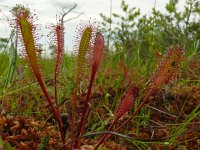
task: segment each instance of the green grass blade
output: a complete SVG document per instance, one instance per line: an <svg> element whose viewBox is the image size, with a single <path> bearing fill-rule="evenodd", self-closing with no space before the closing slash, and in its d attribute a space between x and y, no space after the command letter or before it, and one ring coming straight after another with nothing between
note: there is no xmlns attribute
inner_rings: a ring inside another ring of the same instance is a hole
<svg viewBox="0 0 200 150"><path fill-rule="evenodd" d="M200 115L200 103L188 116L179 127L177 127L173 132L172 130L172 135L179 135L185 131L188 124L196 117ZM172 137L171 139L169 139L168 143L171 144L174 142L177 137L178 136L176 136Z"/></svg>
<svg viewBox="0 0 200 150"><path fill-rule="evenodd" d="M17 59L17 52L16 48L15 48L13 43L11 43L11 45L9 49L9 66L7 72L6 78L4 86L4 91L6 91L6 90L10 85L13 80L14 74L16 69Z"/></svg>
<svg viewBox="0 0 200 150"><path fill-rule="evenodd" d="M39 150L44 150L45 148L46 143L47 145L48 139L45 135L45 137L43 137L39 146Z"/></svg>
<svg viewBox="0 0 200 150"><path fill-rule="evenodd" d="M13 150L11 146L7 141L5 144L5 150Z"/></svg>

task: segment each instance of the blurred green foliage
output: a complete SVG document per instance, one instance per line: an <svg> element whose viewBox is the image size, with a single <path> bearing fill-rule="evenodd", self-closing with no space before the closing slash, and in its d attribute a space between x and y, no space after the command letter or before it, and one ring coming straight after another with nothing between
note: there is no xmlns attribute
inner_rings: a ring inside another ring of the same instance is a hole
<svg viewBox="0 0 200 150"><path fill-rule="evenodd" d="M200 52L199 39L200 41L200 2L197 0L187 0L183 10L179 10L178 7L179 0L169 0L165 7L166 11L162 12L153 7L150 15L142 15L139 8L132 7L127 4L122 0L121 4L121 8L123 13L113 13L111 17L107 17L102 13L100 14L103 20L102 25L102 31L105 36L110 49L121 53L128 62L133 61L137 61L145 60L148 58L154 57L156 53L162 53L168 48L177 44L181 44L188 54L189 55Z"/></svg>

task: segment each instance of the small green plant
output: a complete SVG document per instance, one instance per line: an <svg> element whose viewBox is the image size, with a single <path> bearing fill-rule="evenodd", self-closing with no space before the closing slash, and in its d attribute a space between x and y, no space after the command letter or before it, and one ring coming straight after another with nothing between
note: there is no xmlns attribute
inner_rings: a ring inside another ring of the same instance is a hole
<svg viewBox="0 0 200 150"><path fill-rule="evenodd" d="M8 142L4 142L1 137L0 135L0 149L10 150L14 150L13 149L9 143Z"/></svg>

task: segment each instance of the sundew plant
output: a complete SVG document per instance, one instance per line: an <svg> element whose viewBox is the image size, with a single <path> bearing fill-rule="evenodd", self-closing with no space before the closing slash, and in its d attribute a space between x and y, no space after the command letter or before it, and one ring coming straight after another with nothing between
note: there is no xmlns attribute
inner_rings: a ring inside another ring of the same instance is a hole
<svg viewBox="0 0 200 150"><path fill-rule="evenodd" d="M58 19L57 23L48 25L49 34L45 35L49 37L50 43L54 46L53 57L48 59L53 67L48 69L52 71L52 82L46 80L46 77L40 61L47 61L40 56L41 52L38 42L41 32L36 23L38 18L36 14L32 15L27 7L16 5L21 8L14 13L11 22L11 26L16 33L16 40L20 43L22 50L22 55L19 59L25 60L24 64L30 68L31 73L40 89L35 89L39 93L43 95L38 98L48 104L42 107L51 111L48 118L39 127L39 123L22 117L11 117L3 113L0 116L0 149L6 147L14 147L20 149L59 149L80 150L84 149L88 150L121 149L126 149L130 143L139 149L143 149L153 147L154 142L159 142L159 145L163 140L162 146L170 145L175 141L177 136L181 135L185 129L187 124L199 114L198 112L199 104L193 111L184 121L185 125L180 126L176 128L172 128L173 132L170 133L164 130L159 131L167 135L163 138L154 138L154 132L147 134L139 135L141 126L146 127L148 123L145 119L149 117L139 115L145 113L145 109L151 102L155 102L156 98L168 84L173 88L173 82L179 78L182 64L187 60L185 54L187 50L182 44L177 43L167 46L165 54L159 54L157 61L146 61L146 64L142 61L137 60L135 64L135 57L139 58L139 52L137 57L133 54L126 56L130 64L126 65L123 61L125 57L121 58L120 54L126 51L118 52L109 51L109 47L106 43L110 35L105 37L98 22L91 19L87 22L81 22L76 29L76 36L73 42L73 56L66 56L64 49L64 30L62 22ZM13 95L16 91L7 94L5 89L2 102L1 107L6 109L4 102L7 96ZM118 46L119 43L114 43L116 49L119 48L128 48L128 44L123 47ZM127 35L122 35L119 31L119 35L123 43ZM123 10L128 11L128 6L122 1ZM59 78L64 78L69 80L70 86L62 80ZM70 63L66 70L62 71L66 62ZM36 135L36 130L41 130L41 136ZM59 140L57 147L46 146L55 144ZM112 68L113 64L117 66L124 66L120 68ZM128 82L123 88L119 88L124 82ZM32 139L38 142L37 144L31 143ZM116 136L121 138L124 140L116 140ZM121 68L123 68L123 75L120 74ZM138 15L136 12L135 16L129 16L129 19ZM125 140L128 144L123 147ZM48 120L52 126L47 125ZM111 143L114 139L118 142ZM149 69L149 66L154 67L153 69ZM120 18L117 14L113 16ZM137 80L138 72L140 77ZM168 115L174 116L169 113L165 113ZM115 33L110 30L110 34ZM19 72L16 68L15 73ZM69 97L65 96L70 93ZM104 66L109 66L109 69ZM182 114L184 109L181 109ZM145 75L148 76L146 80ZM128 134L130 130L131 134Z"/></svg>

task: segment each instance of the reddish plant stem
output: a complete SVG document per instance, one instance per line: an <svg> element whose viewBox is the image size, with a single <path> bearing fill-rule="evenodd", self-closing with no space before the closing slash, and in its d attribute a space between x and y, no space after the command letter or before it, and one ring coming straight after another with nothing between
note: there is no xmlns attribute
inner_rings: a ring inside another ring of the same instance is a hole
<svg viewBox="0 0 200 150"><path fill-rule="evenodd" d="M57 79L58 73L55 71L59 70L57 68L58 66L55 68L54 84L54 88L55 102L56 106L58 115L61 116L60 106L59 106L57 94ZM58 60L57 59L56 65L58 65L58 64Z"/></svg>
<svg viewBox="0 0 200 150"><path fill-rule="evenodd" d="M85 124L86 115L88 110L88 105L89 107L88 103L90 99L90 96L93 84L95 77L96 72L93 71L95 70L92 70L90 82L88 89L87 94L85 98L83 110L82 117L81 115L81 120L78 128L77 137L78 140L75 144L75 148L79 147L80 145L80 140L79 138L83 130L84 130Z"/></svg>
<svg viewBox="0 0 200 150"><path fill-rule="evenodd" d="M74 135L75 123L75 109L76 103L77 91L79 79L79 78L77 75L76 82L73 95L72 102L72 107L71 122L71 136L70 134L71 137L72 142L74 139ZM73 146L73 142L72 143L72 148Z"/></svg>
<svg viewBox="0 0 200 150"><path fill-rule="evenodd" d="M145 104L149 98L151 94L151 90L149 90L147 95L146 95L144 99L140 104L134 113L132 114L130 118L125 121L122 125L115 130L115 132L119 131L121 129L134 118L136 114L140 111ZM113 135L104 134L100 140L97 145L96 145L94 150L98 150L97 149L100 145L104 143L104 141L105 141ZM107 130L110 131L111 130L113 126L112 126Z"/></svg>
<svg viewBox="0 0 200 150"><path fill-rule="evenodd" d="M60 131L63 144L65 144L65 140L64 135L62 128L62 125L61 116L59 116L59 115L55 109L51 100L49 96L43 83L41 78L36 76L36 78L45 96L49 104L51 109L58 124L59 130Z"/></svg>
<svg viewBox="0 0 200 150"><path fill-rule="evenodd" d="M84 125L88 117L91 110L88 109L87 113L83 122ZM82 128L81 134L82 136L85 130L85 128ZM79 137L80 137L80 136L79 135Z"/></svg>

